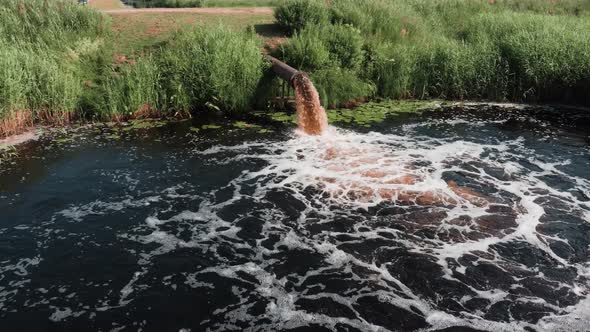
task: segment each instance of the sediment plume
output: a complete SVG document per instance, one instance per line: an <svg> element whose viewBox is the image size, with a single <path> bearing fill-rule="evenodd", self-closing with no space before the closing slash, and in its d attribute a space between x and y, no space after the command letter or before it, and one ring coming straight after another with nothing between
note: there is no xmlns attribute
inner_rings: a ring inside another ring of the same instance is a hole
<svg viewBox="0 0 590 332"><path fill-rule="evenodd" d="M460 200L467 201L477 206L484 206L489 203L483 196L465 188L459 187L454 183L450 183L446 194L438 193L431 190L406 190L402 188L391 188L391 185L413 185L422 180L418 177L403 172L405 167L401 164L399 169L393 169L387 166L399 164L394 160L382 157L388 153L384 151L373 152L370 146L362 149L345 149L333 146L327 149L324 157L328 162L326 166L329 170L342 173L342 177L350 176L353 178L338 183L331 194L338 196L345 194L356 200L369 201L376 197L387 200L411 202L420 205L430 205L434 204L453 205L458 204ZM299 130L308 135L320 135L324 133L328 126L327 114L321 105L318 93L310 79L302 71L294 75L292 80L295 91L297 116ZM319 182L330 182L335 186L336 179L323 179ZM378 165L383 166L372 169L365 169L371 165ZM336 164L329 163L334 160Z"/></svg>
<svg viewBox="0 0 590 332"><path fill-rule="evenodd" d="M321 105L319 95L311 81L305 73L298 73L293 78L293 84L295 91L297 117L298 119L298 126L300 130L309 135L320 135L325 131L328 126L328 121L326 113L324 109Z"/></svg>

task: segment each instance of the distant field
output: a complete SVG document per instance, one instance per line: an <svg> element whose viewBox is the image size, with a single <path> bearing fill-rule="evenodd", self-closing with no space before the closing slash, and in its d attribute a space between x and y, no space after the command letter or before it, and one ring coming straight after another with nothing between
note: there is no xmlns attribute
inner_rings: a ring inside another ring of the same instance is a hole
<svg viewBox="0 0 590 332"><path fill-rule="evenodd" d="M115 52L122 54L131 54L147 47L154 46L167 40L177 30L196 25L209 24L207 25L223 24L236 29L244 29L248 26L254 26L257 30L266 31L273 23L275 18L270 14L252 14L248 13L238 14L187 13L138 13L112 16L112 28L114 32L115 44Z"/></svg>

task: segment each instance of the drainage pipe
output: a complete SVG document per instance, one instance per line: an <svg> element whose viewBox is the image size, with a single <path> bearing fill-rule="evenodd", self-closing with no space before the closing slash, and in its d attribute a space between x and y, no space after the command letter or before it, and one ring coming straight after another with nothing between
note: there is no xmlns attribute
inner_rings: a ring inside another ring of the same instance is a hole
<svg viewBox="0 0 590 332"><path fill-rule="evenodd" d="M293 88L293 81L294 77L298 74L302 74L304 72L299 71L283 62L269 55L266 55L265 58L271 62L273 71L281 78L289 83Z"/></svg>

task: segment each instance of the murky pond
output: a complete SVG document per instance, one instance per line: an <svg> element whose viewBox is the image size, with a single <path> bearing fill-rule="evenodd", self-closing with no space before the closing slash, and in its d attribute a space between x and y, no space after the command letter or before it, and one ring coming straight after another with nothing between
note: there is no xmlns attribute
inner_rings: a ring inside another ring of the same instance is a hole
<svg viewBox="0 0 590 332"><path fill-rule="evenodd" d="M443 110L385 115L382 106L368 118L345 112L330 114L336 128L321 137L297 134L291 127L270 123L258 126L239 121L228 126L154 123L118 128L100 125L81 129L50 142L41 141L24 144L10 163L2 163L0 174L0 325L3 331L381 331L441 330L532 331L588 331L590 322L590 114L565 109L549 110L483 106L447 107Z"/></svg>

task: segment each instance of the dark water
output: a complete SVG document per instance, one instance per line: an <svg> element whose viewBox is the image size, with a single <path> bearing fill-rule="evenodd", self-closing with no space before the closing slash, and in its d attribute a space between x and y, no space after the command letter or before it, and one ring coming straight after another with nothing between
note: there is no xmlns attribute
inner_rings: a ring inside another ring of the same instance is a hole
<svg viewBox="0 0 590 332"><path fill-rule="evenodd" d="M69 141L29 143L19 148L19 157L0 171L0 325L2 331L396 331L427 330L464 331L590 331L590 115L568 110L551 111L476 107L400 116L369 128L340 129L322 138L295 135L288 127L266 135L250 130L204 130L194 134L185 123L122 133L116 140L108 128L80 128ZM429 191L453 196L446 183L451 180L485 198L487 205L479 207L455 196L456 204L417 205L407 201L392 201L374 194L384 187L380 180L359 177L360 171L375 168L393 172L401 168L422 180L417 184L396 186L400 190ZM327 149L335 147L354 152L340 167L322 157ZM355 188L372 187L371 194L359 195ZM372 159L376 154L389 162Z"/></svg>

